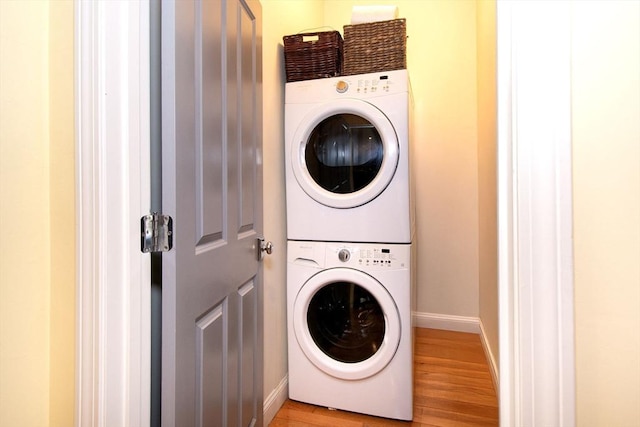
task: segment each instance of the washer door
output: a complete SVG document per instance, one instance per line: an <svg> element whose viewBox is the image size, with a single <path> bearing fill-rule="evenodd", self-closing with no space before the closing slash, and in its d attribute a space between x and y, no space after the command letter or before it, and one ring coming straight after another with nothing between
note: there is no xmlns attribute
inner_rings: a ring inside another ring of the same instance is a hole
<svg viewBox="0 0 640 427"><path fill-rule="evenodd" d="M322 271L312 277L303 285L296 298L293 309L293 324L297 341L307 358L317 367L326 373L340 379L356 380L369 377L384 369L394 356L400 342L401 330L399 314L395 303L390 295L380 282L363 272L346 268L335 268Z"/></svg>
<svg viewBox="0 0 640 427"><path fill-rule="evenodd" d="M336 208L349 208L363 205L376 198L388 185L393 177L398 163L399 153L399 145L396 133L390 121L381 111L371 104L359 100L347 99L320 106L307 115L301 122L295 133L292 148L292 167L298 183L307 194L319 203Z"/></svg>

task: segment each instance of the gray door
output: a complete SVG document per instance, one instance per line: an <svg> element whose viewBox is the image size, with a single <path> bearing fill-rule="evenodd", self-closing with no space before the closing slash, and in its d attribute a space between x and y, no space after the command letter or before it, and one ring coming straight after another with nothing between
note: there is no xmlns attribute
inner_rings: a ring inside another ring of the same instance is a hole
<svg viewBox="0 0 640 427"><path fill-rule="evenodd" d="M163 213L174 217L173 249L162 256L162 354L161 417L163 426L241 426L262 425L262 272L257 241L262 232L262 183L261 40L260 5L258 0L165 1L161 5L162 92L162 185Z"/></svg>

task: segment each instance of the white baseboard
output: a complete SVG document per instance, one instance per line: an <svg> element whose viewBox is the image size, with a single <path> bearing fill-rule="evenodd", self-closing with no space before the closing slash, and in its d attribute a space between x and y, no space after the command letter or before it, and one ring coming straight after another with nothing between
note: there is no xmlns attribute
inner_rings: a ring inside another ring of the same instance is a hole
<svg viewBox="0 0 640 427"><path fill-rule="evenodd" d="M494 355L488 342L482 321L480 319L479 323L480 327L480 337L489 366L494 384L494 388L497 392L499 389L499 372L497 363Z"/></svg>
<svg viewBox="0 0 640 427"><path fill-rule="evenodd" d="M276 388L268 395L264 402L263 417L265 426L267 426L273 419L288 397L288 375L286 375L280 382Z"/></svg>
<svg viewBox="0 0 640 427"><path fill-rule="evenodd" d="M480 334L480 322L478 318L474 317L470 317L420 312L413 312L413 319L415 327L437 329Z"/></svg>
<svg viewBox="0 0 640 427"><path fill-rule="evenodd" d="M499 372L497 363L494 355L488 343L482 322L480 318L419 312L414 312L413 315L414 326L422 328L427 328L479 334L488 363L496 391L499 390Z"/></svg>

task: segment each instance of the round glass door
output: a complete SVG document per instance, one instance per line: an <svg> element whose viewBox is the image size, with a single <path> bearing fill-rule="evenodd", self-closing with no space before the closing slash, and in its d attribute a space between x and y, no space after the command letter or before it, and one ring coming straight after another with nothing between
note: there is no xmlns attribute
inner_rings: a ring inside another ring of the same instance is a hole
<svg viewBox="0 0 640 427"><path fill-rule="evenodd" d="M307 314L307 322L311 336L317 347L330 357L336 360L347 363L356 363L364 361L374 355L382 344L385 332L385 319L381 306L373 295L365 289L353 283L340 281L328 284L318 290L309 303Z"/></svg>
<svg viewBox="0 0 640 427"><path fill-rule="evenodd" d="M294 303L293 318L294 331L299 345L307 357L314 365L328 374L341 379L363 379L375 374L384 368L394 356L400 341L400 320L395 303L389 293L376 279L361 271L345 268L335 268L322 271L309 279L300 290Z"/></svg>
<svg viewBox="0 0 640 427"><path fill-rule="evenodd" d="M384 150L381 137L373 124L363 117L352 114L335 114L321 121L312 131L305 147L305 161L307 169L313 180L322 188L332 193L343 194L353 193L361 190L371 183L379 173L382 163Z"/></svg>
<svg viewBox="0 0 640 427"><path fill-rule="evenodd" d="M385 189L393 177L398 163L399 146L396 134L387 117L374 106L365 102L351 99L338 101L316 108L302 120L294 136L292 159L292 167L298 183L309 196L327 206L338 208L349 208L363 205L374 199Z"/></svg>

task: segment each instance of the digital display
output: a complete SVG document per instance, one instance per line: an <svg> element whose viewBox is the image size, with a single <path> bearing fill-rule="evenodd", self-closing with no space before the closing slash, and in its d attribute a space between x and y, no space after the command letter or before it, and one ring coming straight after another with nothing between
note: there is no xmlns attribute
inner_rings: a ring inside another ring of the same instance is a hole
<svg viewBox="0 0 640 427"><path fill-rule="evenodd" d="M387 80L388 78L388 76L386 75L382 75L384 76L380 76L380 80Z"/></svg>
<svg viewBox="0 0 640 427"><path fill-rule="evenodd" d="M381 249L382 254L383 253L387 253L386 254L390 253L390 250L388 249Z"/></svg>

